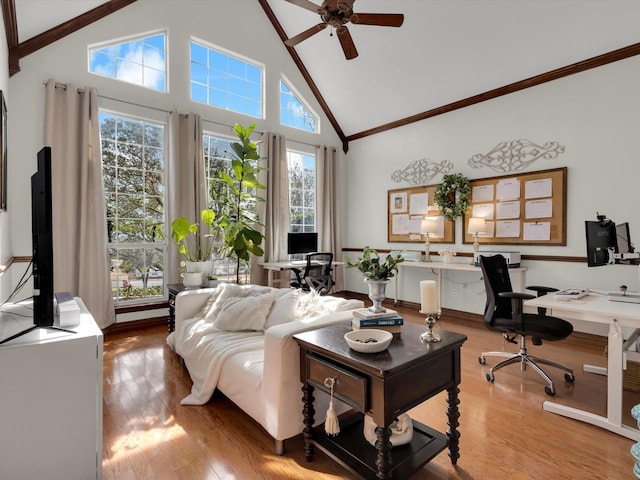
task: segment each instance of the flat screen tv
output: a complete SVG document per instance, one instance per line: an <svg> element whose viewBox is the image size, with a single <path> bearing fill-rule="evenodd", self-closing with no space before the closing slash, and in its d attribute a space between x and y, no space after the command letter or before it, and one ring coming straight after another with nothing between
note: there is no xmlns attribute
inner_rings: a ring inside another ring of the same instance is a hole
<svg viewBox="0 0 640 480"><path fill-rule="evenodd" d="M40 328L59 330L72 333L73 332L53 325L54 321L53 248L52 191L51 147L44 147L37 155L37 170L31 178L32 236L32 258L33 294L33 326L0 341L0 345Z"/></svg>
<svg viewBox="0 0 640 480"><path fill-rule="evenodd" d="M52 181L51 148L46 146L37 154L37 171L31 176L32 226L32 267L34 291L33 296L34 324L38 326L51 326L54 322L54 292L53 279L54 267L53 263L52 200Z"/></svg>
<svg viewBox="0 0 640 480"><path fill-rule="evenodd" d="M317 251L317 232L299 232L295 233L291 232L288 235L288 248L287 253L290 255L299 254L303 254Z"/></svg>
<svg viewBox="0 0 640 480"><path fill-rule="evenodd" d="M617 253L617 238L616 226L614 222L608 219L596 221L585 221L586 242L588 266L591 267L605 265L609 263L609 252Z"/></svg>

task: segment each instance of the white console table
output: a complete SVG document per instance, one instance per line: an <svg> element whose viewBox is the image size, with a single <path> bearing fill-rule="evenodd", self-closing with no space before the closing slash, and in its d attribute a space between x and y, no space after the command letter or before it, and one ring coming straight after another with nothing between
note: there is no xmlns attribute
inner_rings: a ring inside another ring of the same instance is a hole
<svg viewBox="0 0 640 480"><path fill-rule="evenodd" d="M453 262L449 263L441 262L403 262L397 265L399 266L398 274L394 277L395 293L394 304L396 304L400 296L398 278L404 269L411 268L415 268L430 269L433 274L437 275L438 279L438 305L442 306L442 288L443 270L454 271L472 272L481 275L482 271L480 267L477 267L468 263L457 263ZM512 279L516 273L517 285L514 285L515 290L521 292L524 290L524 273L528 269L525 267L509 268L510 276Z"/></svg>
<svg viewBox="0 0 640 480"><path fill-rule="evenodd" d="M47 479L82 480L102 478L103 386L102 370L103 352L103 334L81 300L76 298L82 310L80 326L68 328L76 333L39 329L0 345L0 442L0 479ZM4 307L0 317L0 341L32 326L32 311L30 303Z"/></svg>

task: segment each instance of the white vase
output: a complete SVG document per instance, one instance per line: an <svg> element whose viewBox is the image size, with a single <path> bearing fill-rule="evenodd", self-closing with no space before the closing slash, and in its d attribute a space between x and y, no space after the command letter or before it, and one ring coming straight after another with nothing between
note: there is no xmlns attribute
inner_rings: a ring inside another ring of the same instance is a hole
<svg viewBox="0 0 640 480"><path fill-rule="evenodd" d="M186 269L187 273L194 273L198 272L202 273L202 276L200 286L208 286L208 282L209 278L212 274L214 265L213 261L192 262L186 261Z"/></svg>

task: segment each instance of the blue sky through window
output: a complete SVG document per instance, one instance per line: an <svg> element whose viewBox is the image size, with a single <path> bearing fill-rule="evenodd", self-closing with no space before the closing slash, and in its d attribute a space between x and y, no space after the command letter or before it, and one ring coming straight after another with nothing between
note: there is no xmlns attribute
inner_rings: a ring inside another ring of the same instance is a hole
<svg viewBox="0 0 640 480"><path fill-rule="evenodd" d="M162 33L115 44L98 47L89 47L89 72L100 75L138 85L161 92L166 92L166 35Z"/></svg>
<svg viewBox="0 0 640 480"><path fill-rule="evenodd" d="M191 100L259 118L263 118L263 68L240 59L197 43L192 41L191 46L190 78L191 82Z"/></svg>
<svg viewBox="0 0 640 480"><path fill-rule="evenodd" d="M296 128L313 133L317 133L317 117L302 103L298 97L289 87L284 80L280 80L280 124Z"/></svg>

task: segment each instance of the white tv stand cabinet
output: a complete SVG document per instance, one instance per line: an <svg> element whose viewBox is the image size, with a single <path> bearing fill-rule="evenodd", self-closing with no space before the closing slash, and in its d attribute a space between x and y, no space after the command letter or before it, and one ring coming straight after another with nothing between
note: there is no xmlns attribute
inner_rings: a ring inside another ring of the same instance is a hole
<svg viewBox="0 0 640 480"><path fill-rule="evenodd" d="M81 480L102 479L103 334L81 300L76 298L81 308L81 324L70 329L77 333L69 333L53 330L39 329L0 345L0 478L18 480L22 479ZM19 304L3 310L0 316L0 340L29 327L33 320L18 315L32 315L31 304Z"/></svg>

